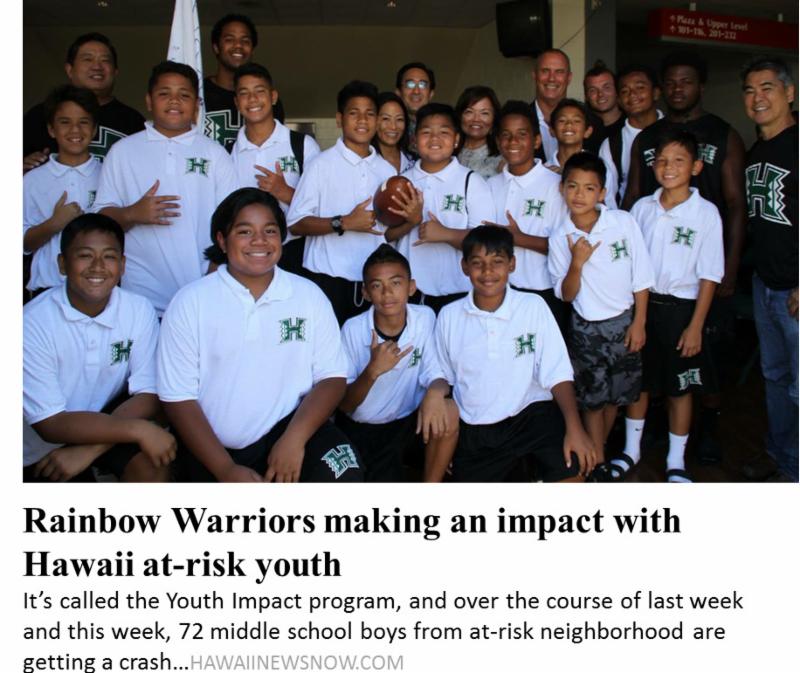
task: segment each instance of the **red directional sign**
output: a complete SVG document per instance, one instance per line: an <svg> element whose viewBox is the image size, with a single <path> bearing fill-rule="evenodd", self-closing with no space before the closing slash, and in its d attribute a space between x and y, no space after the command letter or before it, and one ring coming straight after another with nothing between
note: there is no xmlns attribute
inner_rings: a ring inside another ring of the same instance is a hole
<svg viewBox="0 0 800 673"><path fill-rule="evenodd" d="M798 47L798 24L700 12L672 8L652 10L648 16L648 35L666 41L693 42L706 44L713 43L724 45L768 47L796 51Z"/></svg>

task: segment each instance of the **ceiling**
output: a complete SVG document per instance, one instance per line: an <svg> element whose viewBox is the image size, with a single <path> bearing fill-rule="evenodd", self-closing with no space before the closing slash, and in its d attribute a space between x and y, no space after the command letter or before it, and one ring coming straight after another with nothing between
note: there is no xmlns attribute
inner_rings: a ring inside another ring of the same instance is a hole
<svg viewBox="0 0 800 673"><path fill-rule="evenodd" d="M198 0L200 20L203 25L209 25L217 18L232 11L249 15L257 25L383 25L470 28L482 27L494 19L495 1L488 0L395 0L395 8L386 7L388 0ZM173 5L172 0L23 0L23 21L26 26L65 26L166 25L170 23ZM698 11L776 19L778 13L783 13L785 21L798 22L798 0L704 0L696 3ZM644 24L648 10L662 7L688 7L689 3L666 0L616 0L619 22ZM595 4L604 0L590 0Z"/></svg>

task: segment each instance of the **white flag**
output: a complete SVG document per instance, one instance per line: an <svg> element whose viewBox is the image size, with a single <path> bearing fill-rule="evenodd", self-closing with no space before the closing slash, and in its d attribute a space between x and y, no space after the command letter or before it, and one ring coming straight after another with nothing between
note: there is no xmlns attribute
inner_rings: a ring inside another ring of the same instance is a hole
<svg viewBox="0 0 800 673"><path fill-rule="evenodd" d="M197 0L175 0L175 6L172 23L167 59L173 61L190 65L197 72L199 91L199 103L198 120L205 120L205 114L201 43L197 4Z"/></svg>

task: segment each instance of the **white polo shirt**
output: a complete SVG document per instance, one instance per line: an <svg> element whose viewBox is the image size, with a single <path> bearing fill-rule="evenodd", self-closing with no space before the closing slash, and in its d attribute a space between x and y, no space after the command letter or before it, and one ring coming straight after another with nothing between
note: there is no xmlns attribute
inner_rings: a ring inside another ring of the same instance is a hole
<svg viewBox="0 0 800 673"><path fill-rule="evenodd" d="M76 202L83 211L88 211L93 205L96 196L101 166L100 161L93 157L82 164L74 167L59 163L57 155L50 155L48 161L43 165L25 174L23 178L23 236L31 228L52 217L54 207L63 193L67 192L66 203ZM27 285L28 290L52 287L62 284L64 278L58 270L57 259L60 249L60 240L61 236L60 231L33 253L30 279Z"/></svg>
<svg viewBox="0 0 800 673"><path fill-rule="evenodd" d="M420 160L405 175L423 194L423 221L432 213L445 227L463 230L480 226L483 221L493 221L494 211L490 190L485 180L477 173L461 165L454 156L445 168L436 173L428 173L422 169ZM468 279L461 270L462 252L446 243L425 243L418 246L413 245L419 238L419 231L416 227L398 241L397 247L408 259L418 288L427 295L439 296L468 291L471 287ZM467 176L470 172L469 184L466 190Z"/></svg>
<svg viewBox="0 0 800 673"><path fill-rule="evenodd" d="M616 182L616 172L613 168L613 163L603 159L606 169L606 177L604 187L606 190L606 194L603 204L610 209L617 209L616 194L618 186ZM546 165L557 168L561 168L557 155Z"/></svg>
<svg viewBox="0 0 800 673"><path fill-rule="evenodd" d="M638 134L643 130L632 126L626 117L622 130L621 139L621 153L620 160L622 172L621 176L619 175L611 152L609 138L604 139L599 150L599 155L606 163L607 169L612 176L613 183L617 185L615 193L624 196L627 185L628 176L630 168L631 149L633 142ZM657 109L657 115L658 119L663 118L664 113Z"/></svg>
<svg viewBox="0 0 800 673"><path fill-rule="evenodd" d="M661 187L652 194L637 201L630 212L640 226L655 272L654 292L687 299L697 299L700 280L704 279L719 283L724 275L724 250L721 218L715 205L701 197L697 189L692 186L690 199L667 211L660 204Z"/></svg>
<svg viewBox="0 0 800 673"><path fill-rule="evenodd" d="M370 147L370 154L364 159L348 148L340 137L333 147L320 153L316 159L305 169L296 189L287 217L289 227L307 216L327 218L347 215L359 204L372 197L380 184L396 173L394 167L378 155L374 147ZM306 237L303 266L312 271L353 281L361 281L363 264L368 256L384 241L383 237L365 232L346 231L341 236L331 230L330 234ZM377 224L375 228L382 231L382 225Z"/></svg>
<svg viewBox="0 0 800 673"><path fill-rule="evenodd" d="M254 165L259 165L274 172L276 163L280 164L287 185L292 188L296 187L300 179L299 165L292 150L290 139L290 130L275 119L275 127L269 138L260 146L250 142L247 138L244 126L239 129L237 137L231 151L237 178L237 187L258 187L256 176L262 174ZM306 134L304 138L304 171L315 157L320 154L320 148L314 138ZM285 215L288 211L289 204L279 202Z"/></svg>
<svg viewBox="0 0 800 673"><path fill-rule="evenodd" d="M557 139L553 133L547 120L546 120L537 100L534 100L534 105L538 120L541 139L542 149L545 155L545 163L548 164L552 163L558 150L558 143Z"/></svg>
<svg viewBox="0 0 800 673"><path fill-rule="evenodd" d="M633 293L650 288L654 281L654 272L641 232L634 218L625 211L609 209L601 205L600 217L588 234L579 230L567 215L550 239L548 266L553 278L556 296L563 299L562 284L569 270L572 258L566 236L571 235L573 243L583 237L592 245L602 243L582 267L580 288L572 304L580 316L589 321L605 320L619 315L634 304Z"/></svg>
<svg viewBox="0 0 800 673"><path fill-rule="evenodd" d="M158 352L158 396L164 402L196 400L221 443L229 449L242 449L268 433L276 423L298 407L302 399L317 382L329 378L346 378L347 370L338 325L330 304L318 287L307 280L277 268L268 290L256 301L247 289L230 275L225 264L216 271L178 291L163 317Z"/></svg>
<svg viewBox="0 0 800 673"><path fill-rule="evenodd" d="M104 311L93 318L72 307L66 294L66 285L62 284L43 293L23 308L23 408L25 424L32 425L64 411L99 411L127 386L128 394L156 393L155 355L158 336L158 322L154 309L145 298L115 287ZM57 446L43 441L33 430L24 433L24 465L34 464Z"/></svg>
<svg viewBox="0 0 800 673"><path fill-rule="evenodd" d="M518 414L531 403L552 399L551 388L562 381L572 381L573 373L566 347L556 322L543 299L537 295L516 291L509 287L503 302L495 312L485 312L475 306L472 294L442 308L436 323L436 343L438 360L443 376L454 388L454 396L463 422L480 425L495 423Z"/></svg>
<svg viewBox="0 0 800 673"><path fill-rule="evenodd" d="M509 223L505 211L509 211L523 233L534 236L547 237L558 227L567 211L559 190L560 176L545 167L541 161L536 159L533 168L522 176L511 175L506 166L501 173L488 180L493 199L495 211L494 222L503 225ZM547 255L528 249L515 246L516 268L510 277L511 284L524 289L545 290L553 287L547 267Z"/></svg>
<svg viewBox="0 0 800 673"><path fill-rule="evenodd" d="M396 364L394 368L378 377L364 400L350 416L357 422L375 424L384 424L407 416L417 411L428 386L434 379L439 377L433 336L436 318L434 312L428 307L408 304L407 309L407 324L397 343L402 350L413 344L413 350ZM349 385L365 370L370 361L372 336L374 327L374 306L368 311L346 321L342 328L342 340L348 364L347 380ZM379 343L385 341L379 336Z"/></svg>
<svg viewBox="0 0 800 673"><path fill-rule="evenodd" d="M195 127L180 136L169 138L156 131L151 122L147 122L145 130L114 143L103 164L95 207L98 211L106 207L127 207L136 202L159 180L158 195L180 195L180 214L167 225L136 225L126 233L126 269L121 285L150 299L158 312L162 313L177 290L205 273L209 265L202 252L211 245L210 220L216 206L237 187L232 160L222 146L199 133Z"/></svg>

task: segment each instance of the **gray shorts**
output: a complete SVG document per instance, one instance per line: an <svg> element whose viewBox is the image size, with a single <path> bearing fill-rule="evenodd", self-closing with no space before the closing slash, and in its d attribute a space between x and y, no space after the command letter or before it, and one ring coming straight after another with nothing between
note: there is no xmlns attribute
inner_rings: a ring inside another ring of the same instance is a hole
<svg viewBox="0 0 800 673"><path fill-rule="evenodd" d="M641 353L630 353L624 344L625 334L632 321L633 310L629 309L618 316L603 321L586 321L577 312L573 311L568 346L574 372L575 386L579 407L584 410L597 410L608 404L623 406L635 402L640 396L642 381Z"/></svg>

